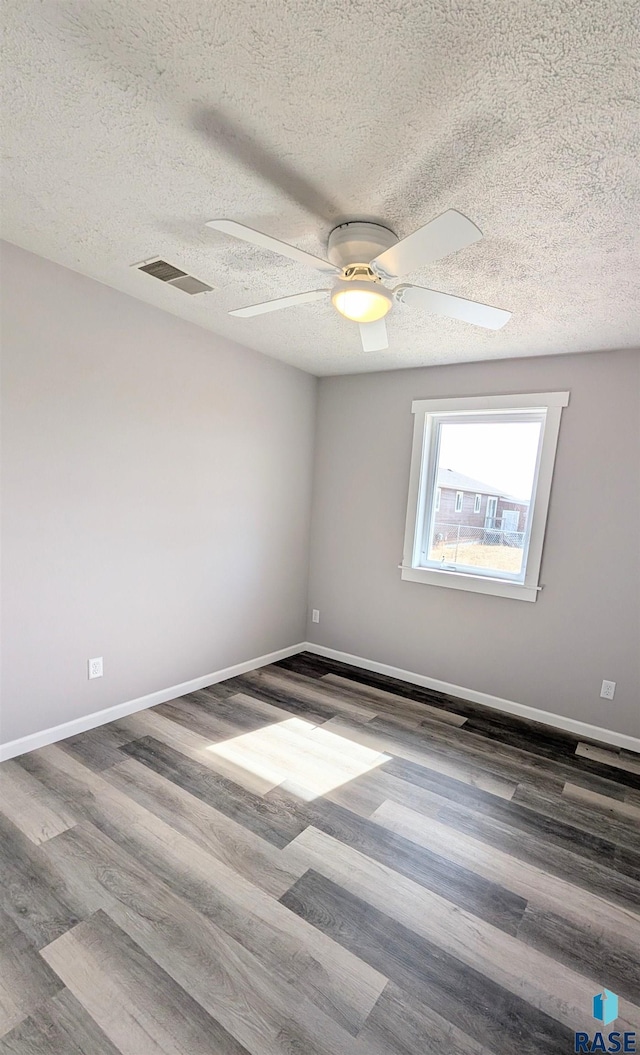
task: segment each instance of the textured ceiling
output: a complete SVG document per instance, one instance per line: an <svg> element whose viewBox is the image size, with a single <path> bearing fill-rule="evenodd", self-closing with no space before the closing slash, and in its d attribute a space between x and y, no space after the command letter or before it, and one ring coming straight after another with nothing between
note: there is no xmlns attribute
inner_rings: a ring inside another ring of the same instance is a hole
<svg viewBox="0 0 640 1055"><path fill-rule="evenodd" d="M637 0L392 0L203 0L4 0L3 237L193 322L318 374L635 346L640 343L639 211L640 207L640 115L637 62L640 40ZM232 319L225 313L233 307L326 285L323 275L205 228L208 218L229 216L323 256L330 228L347 219L378 219L403 236L451 206L466 214L485 232L483 241L411 277L411 281L513 310L513 318L501 332L490 332L397 305L388 320L390 350L363 354L357 328L324 304L309 304L255 319ZM216 288L194 298L130 269L130 264L159 255Z"/></svg>

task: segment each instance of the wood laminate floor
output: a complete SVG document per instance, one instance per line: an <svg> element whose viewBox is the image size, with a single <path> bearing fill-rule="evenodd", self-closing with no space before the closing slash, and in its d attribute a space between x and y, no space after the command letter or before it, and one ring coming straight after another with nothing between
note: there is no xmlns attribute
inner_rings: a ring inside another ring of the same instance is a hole
<svg viewBox="0 0 640 1055"><path fill-rule="evenodd" d="M593 1030L592 997L605 986L620 996L618 1029L640 1029L640 758L446 696L307 654L303 654L9 761L0 767L0 1054L8 1055L296 1055L566 1055L574 1050L574 1030Z"/></svg>

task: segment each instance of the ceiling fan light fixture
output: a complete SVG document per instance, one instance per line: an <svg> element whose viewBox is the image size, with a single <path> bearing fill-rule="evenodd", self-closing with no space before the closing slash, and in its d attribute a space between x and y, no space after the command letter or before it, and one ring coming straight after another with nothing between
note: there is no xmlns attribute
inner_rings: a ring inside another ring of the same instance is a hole
<svg viewBox="0 0 640 1055"><path fill-rule="evenodd" d="M388 312L392 306L393 300L391 293L383 286L377 282L361 280L341 280L334 288L331 295L331 299L334 306L339 313L348 319L361 323L373 322L382 319Z"/></svg>

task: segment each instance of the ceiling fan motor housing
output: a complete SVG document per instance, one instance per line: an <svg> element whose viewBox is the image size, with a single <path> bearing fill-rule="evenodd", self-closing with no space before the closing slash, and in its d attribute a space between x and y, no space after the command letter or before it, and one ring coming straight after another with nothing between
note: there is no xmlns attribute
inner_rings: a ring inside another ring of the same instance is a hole
<svg viewBox="0 0 640 1055"><path fill-rule="evenodd" d="M356 265L366 265L384 251L397 243L398 238L392 231L378 224L358 221L341 224L332 231L328 240L328 259L337 266L343 269Z"/></svg>

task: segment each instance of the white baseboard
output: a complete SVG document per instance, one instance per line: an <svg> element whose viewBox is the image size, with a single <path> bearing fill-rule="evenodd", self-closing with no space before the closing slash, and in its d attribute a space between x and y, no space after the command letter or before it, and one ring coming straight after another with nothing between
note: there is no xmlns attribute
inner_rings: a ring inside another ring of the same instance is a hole
<svg viewBox="0 0 640 1055"><path fill-rule="evenodd" d="M6 760L124 717L139 711L168 701L218 682L228 679L288 657L302 651L306 647L303 642L170 687L90 714L18 739L0 745L0 761Z"/></svg>
<svg viewBox="0 0 640 1055"><path fill-rule="evenodd" d="M632 736L596 726L564 716L467 688L375 661L370 660L307 641L302 648L307 651L348 664L437 691L488 707L573 733L579 737L600 742L640 753L640 739Z"/></svg>
<svg viewBox="0 0 640 1055"><path fill-rule="evenodd" d="M278 661L303 651L309 652L440 692L573 733L579 737L600 742L640 753L640 739L563 716L426 676L310 642L303 642L149 694L0 745L0 762L88 730L216 683Z"/></svg>

